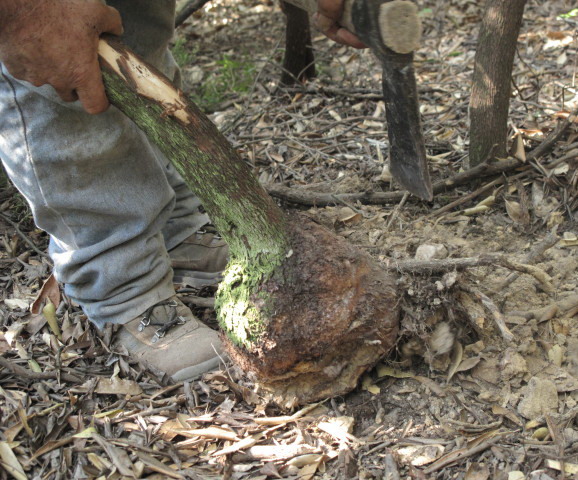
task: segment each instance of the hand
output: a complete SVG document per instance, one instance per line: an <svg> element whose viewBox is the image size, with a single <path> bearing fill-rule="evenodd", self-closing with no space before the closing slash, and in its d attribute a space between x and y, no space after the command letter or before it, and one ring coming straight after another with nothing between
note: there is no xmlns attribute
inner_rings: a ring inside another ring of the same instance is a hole
<svg viewBox="0 0 578 480"><path fill-rule="evenodd" d="M80 100L87 113L95 114L105 111L108 107L109 103L105 93L100 70L97 51L99 38L102 33L122 34L122 25L120 15L114 8L103 5L99 0L21 0L0 3L0 59L12 76L38 86L50 84L64 101Z"/></svg>
<svg viewBox="0 0 578 480"><path fill-rule="evenodd" d="M318 0L318 11L314 18L316 26L319 30L329 38L340 44L351 46L358 49L368 48L359 38L349 31L341 26L337 23L340 18L343 11L343 6L344 0Z"/></svg>

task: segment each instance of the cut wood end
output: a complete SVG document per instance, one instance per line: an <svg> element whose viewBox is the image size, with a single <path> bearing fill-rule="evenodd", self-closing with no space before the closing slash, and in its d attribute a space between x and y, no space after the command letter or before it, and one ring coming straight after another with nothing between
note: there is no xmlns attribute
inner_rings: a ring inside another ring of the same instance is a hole
<svg viewBox="0 0 578 480"><path fill-rule="evenodd" d="M396 0L394 1L385 3L380 6L379 19L379 24L382 38L386 46L395 52L402 54L411 53L419 47L421 36L421 22L419 18L417 6L413 2L405 0Z"/></svg>
<svg viewBox="0 0 578 480"><path fill-rule="evenodd" d="M183 93L161 74L151 70L144 62L131 52L125 49L118 50L106 40L100 39L98 49L99 57L118 75L135 88L138 94L146 97L163 106L167 116L172 116L186 124L190 123L190 116L186 109L186 100L182 99Z"/></svg>

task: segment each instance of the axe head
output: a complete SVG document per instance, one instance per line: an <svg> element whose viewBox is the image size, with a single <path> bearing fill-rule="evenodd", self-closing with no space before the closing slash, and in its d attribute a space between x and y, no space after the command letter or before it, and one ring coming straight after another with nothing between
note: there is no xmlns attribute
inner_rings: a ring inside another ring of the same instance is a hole
<svg viewBox="0 0 578 480"><path fill-rule="evenodd" d="M407 191L425 200L432 201L433 193L426 156L425 145L420 122L416 83L413 67L413 54L400 54L386 52L380 56L383 67L383 87L390 146L390 169L393 176Z"/></svg>
<svg viewBox="0 0 578 480"><path fill-rule="evenodd" d="M351 16L356 35L369 46L381 63L383 72L382 80L390 149L390 169L393 176L407 191L425 200L432 200L433 192L427 162L419 112L419 107L413 61L413 53L408 53L418 44L420 29L417 8L413 3L405 0L395 0L390 2L382 0L355 0L352 6ZM394 51L386 45L386 40L388 45L399 50Z"/></svg>

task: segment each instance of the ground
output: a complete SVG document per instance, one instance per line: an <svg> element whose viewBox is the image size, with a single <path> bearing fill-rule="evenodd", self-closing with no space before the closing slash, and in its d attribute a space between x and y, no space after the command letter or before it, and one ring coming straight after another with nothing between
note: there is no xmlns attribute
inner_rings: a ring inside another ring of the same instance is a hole
<svg viewBox="0 0 578 480"><path fill-rule="evenodd" d="M437 195L431 203L401 197L395 202L367 206L342 194L397 190L387 170L388 147L379 92L381 73L370 53L337 46L317 35L314 40L318 79L292 88L278 87L283 44L283 16L276 4L253 1L214 0L178 30L173 52L182 66L187 90L252 165L262 184L288 186L304 198L299 206L276 193L285 210L301 209L398 273L402 304L402 331L396 351L365 376L356 392L286 413L255 394L253 382L231 366L191 383L169 385L106 348L107 338L88 325L81 311L61 295L53 282L42 291L59 304L55 315L60 332L46 322L50 312L31 314L27 308L50 273L45 234L35 229L24 203L8 183L0 189L0 362L0 479L12 470L14 478L266 478L322 479L448 478L574 478L578 473L578 298L577 129L572 117L555 143L547 140L578 106L575 87L577 48L575 17L562 17L574 7L574 1L529 1L513 74L513 93L509 125L514 153L527 161L499 176L477 177ZM434 181L450 177L467 168L468 136L467 106L481 2L425 0L420 5L425 34L416 60L423 124ZM183 285L181 295L205 321L214 322L208 292L195 292ZM471 268L455 268L451 259L470 259ZM533 150L548 144L547 153L535 158ZM330 206L317 200L330 193ZM430 263L408 263L416 257Z"/></svg>

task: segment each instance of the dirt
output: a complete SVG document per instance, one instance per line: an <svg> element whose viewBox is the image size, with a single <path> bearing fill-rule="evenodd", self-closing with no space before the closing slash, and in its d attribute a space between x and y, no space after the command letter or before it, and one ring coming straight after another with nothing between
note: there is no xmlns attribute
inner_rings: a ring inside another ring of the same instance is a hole
<svg viewBox="0 0 578 480"><path fill-rule="evenodd" d="M479 190L498 177L481 177L437 195L430 204L410 198L381 205L347 204L340 193L396 191L387 167L388 149L380 91L380 69L368 51L353 51L315 35L314 44L319 77L303 86L279 88L283 41L283 16L272 2L214 0L177 32L186 53L183 72L189 94L200 97L212 119L253 167L261 182L335 195L335 206L305 208L281 202L286 210L305 210L311 217L366 252L396 275L401 299L401 331L395 351L362 379L356 391L295 412L282 411L256 394L252 380L231 365L198 381L172 386L107 348L107 337L95 332L77 307L63 299L57 314L63 331L60 345L42 317L29 314L27 307L49 274L49 262L30 248L6 219L0 219L1 321L0 353L12 363L49 374L47 378L9 374L5 364L0 372L0 447L10 449L31 478L119 478L123 468L131 468L136 478L166 478L170 474L186 478L463 479L572 478L578 475L578 236L576 148L578 135L575 121L547 154L503 175L494 187ZM421 1L424 37L415 57L426 146L434 181L467 169L467 105L481 1ZM561 18L576 5L568 0L534 1L528 3L515 66L509 124L510 142L515 147L519 133L526 154L541 144L578 105L575 83L577 50L574 17ZM6 185L0 193L1 212L19 224L22 234L44 250L46 238L34 228L13 189ZM450 259L481 259L489 253L504 256L482 266L449 269ZM123 394L100 385L98 375L110 378L118 374L129 383ZM528 258L550 234L558 237L535 259ZM75 383L60 381L53 367L81 379ZM210 323L213 311L197 307L196 312ZM410 268L415 255L430 265ZM442 207L461 198L463 202L444 212ZM468 201L464 195L480 192Z"/></svg>

